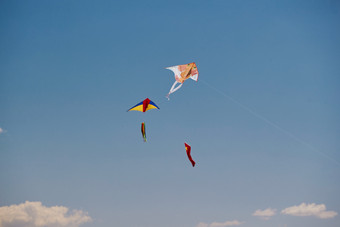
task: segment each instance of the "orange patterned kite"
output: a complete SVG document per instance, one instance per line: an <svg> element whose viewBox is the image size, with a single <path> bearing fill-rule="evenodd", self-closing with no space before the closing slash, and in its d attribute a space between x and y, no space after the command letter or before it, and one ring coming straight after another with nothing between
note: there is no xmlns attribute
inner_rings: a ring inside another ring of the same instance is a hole
<svg viewBox="0 0 340 227"><path fill-rule="evenodd" d="M179 65L165 68L174 72L176 81L175 81L166 97L169 99L169 95L174 92L178 90L181 87L185 80L189 79L190 78L196 81L198 80L198 72L196 64L194 62L189 64ZM181 84L176 87L177 83Z"/></svg>

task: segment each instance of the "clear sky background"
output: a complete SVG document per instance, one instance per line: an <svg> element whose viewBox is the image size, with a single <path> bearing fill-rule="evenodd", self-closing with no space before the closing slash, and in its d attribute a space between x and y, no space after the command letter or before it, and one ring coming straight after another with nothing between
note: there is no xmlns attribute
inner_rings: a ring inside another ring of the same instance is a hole
<svg viewBox="0 0 340 227"><path fill-rule="evenodd" d="M175 1L18 1L1 0L0 6L0 207L37 201L48 207L61 206L86 212L92 221L80 225L84 227L197 227L220 227L238 225L248 227L335 227L340 225L340 166L340 106L340 2L335 0L253 1L249 0ZM169 102L165 97L174 81L173 73L163 68L195 61L200 74L198 82L186 81L180 90L171 95ZM281 210L302 204L326 205L326 212L337 213L321 219L318 211L299 216L286 214ZM161 108L143 113L125 111L147 97ZM193 169L185 154L184 141L192 145L192 155L197 164ZM269 208L275 213L261 218L253 215L256 210ZM146 121L148 142L144 144L140 131L141 121Z"/></svg>

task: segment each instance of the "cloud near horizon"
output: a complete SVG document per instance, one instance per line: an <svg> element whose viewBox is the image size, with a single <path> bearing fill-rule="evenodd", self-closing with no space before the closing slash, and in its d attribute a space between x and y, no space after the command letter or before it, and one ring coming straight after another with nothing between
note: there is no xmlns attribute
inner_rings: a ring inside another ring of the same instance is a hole
<svg viewBox="0 0 340 227"><path fill-rule="evenodd" d="M207 224L202 222L197 225L196 227L221 227L234 226L238 226L244 224L244 222L241 222L237 220L233 220L235 221L227 221L223 223L216 222L210 223L212 224Z"/></svg>
<svg viewBox="0 0 340 227"><path fill-rule="evenodd" d="M255 212L251 215L256 216L264 220L269 220L272 216L276 215L276 209L266 208L268 209L263 210L259 209L255 211Z"/></svg>
<svg viewBox="0 0 340 227"><path fill-rule="evenodd" d="M292 206L284 209L280 212L283 214L295 216L314 216L318 218L325 219L332 218L336 216L337 214L337 212L333 211L326 211L326 207L324 204L320 204L318 205L314 203L309 204L303 203L301 203L301 204L297 206Z"/></svg>
<svg viewBox="0 0 340 227"><path fill-rule="evenodd" d="M16 205L6 206L0 207L0 227L14 227L12 226L21 227L77 227L84 223L89 222L92 220L90 216L89 217L87 213L80 210L73 210L69 213L69 208L61 206L57 206L49 207L43 206L41 202L33 202L25 201L27 202Z"/></svg>

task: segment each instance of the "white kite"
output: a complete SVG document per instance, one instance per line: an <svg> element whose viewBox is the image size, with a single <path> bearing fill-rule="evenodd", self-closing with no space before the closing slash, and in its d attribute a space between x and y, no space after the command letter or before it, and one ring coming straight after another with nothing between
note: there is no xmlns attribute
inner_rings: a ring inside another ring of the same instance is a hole
<svg viewBox="0 0 340 227"><path fill-rule="evenodd" d="M175 81L166 97L169 99L169 95L174 92L178 90L181 87L185 80L186 80L189 78L190 78L196 81L198 80L198 72L196 64L194 62L189 64L179 65L165 68L174 72L176 81ZM176 88L176 84L179 83L180 85L179 84Z"/></svg>

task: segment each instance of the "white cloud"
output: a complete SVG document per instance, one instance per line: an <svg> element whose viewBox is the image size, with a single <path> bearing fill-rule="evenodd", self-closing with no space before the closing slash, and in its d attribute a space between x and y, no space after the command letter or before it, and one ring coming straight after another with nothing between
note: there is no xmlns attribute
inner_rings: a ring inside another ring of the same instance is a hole
<svg viewBox="0 0 340 227"><path fill-rule="evenodd" d="M91 217L90 217L84 212L80 210L74 210L70 213L68 207L58 206L49 207L43 206L41 202L33 202L25 201L27 202L17 205L6 206L0 207L0 227L13 227L11 226L20 227L77 227L82 224L91 221Z"/></svg>
<svg viewBox="0 0 340 227"><path fill-rule="evenodd" d="M332 218L336 216L337 214L337 212L333 211L326 211L326 207L324 204L320 204L318 205L314 203L308 204L303 203L297 206L293 206L286 208L280 212L283 214L285 214L295 216L314 216L323 219Z"/></svg>
<svg viewBox="0 0 340 227"><path fill-rule="evenodd" d="M276 209L266 208L268 209L262 210L259 209L257 210L251 215L259 217L260 218L265 220L269 220L270 218L271 217L275 215L276 215Z"/></svg>
<svg viewBox="0 0 340 227"><path fill-rule="evenodd" d="M233 220L235 221L227 221L223 223L215 222L214 222L210 224L202 223L202 222L197 225L196 227L221 227L234 226L238 226L243 224L245 222L241 222L237 220Z"/></svg>
<svg viewBox="0 0 340 227"><path fill-rule="evenodd" d="M4 133L4 131L1 127L0 129L0 134L3 133Z"/></svg>

